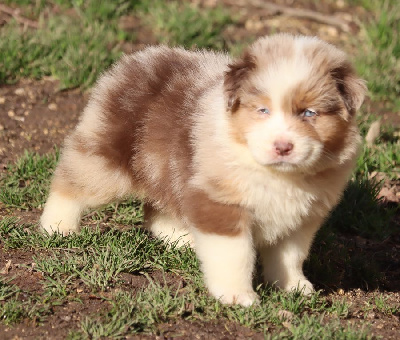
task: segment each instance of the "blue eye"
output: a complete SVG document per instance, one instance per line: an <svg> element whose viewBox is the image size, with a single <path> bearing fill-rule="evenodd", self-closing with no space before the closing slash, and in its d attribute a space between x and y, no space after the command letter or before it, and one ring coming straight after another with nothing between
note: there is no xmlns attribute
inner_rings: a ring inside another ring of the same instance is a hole
<svg viewBox="0 0 400 340"><path fill-rule="evenodd" d="M312 117L318 114L314 111L310 109L306 109L302 114L303 116L307 118Z"/></svg>
<svg viewBox="0 0 400 340"><path fill-rule="evenodd" d="M257 111L263 114L268 114L270 113L268 108L260 107L262 108L257 109Z"/></svg>

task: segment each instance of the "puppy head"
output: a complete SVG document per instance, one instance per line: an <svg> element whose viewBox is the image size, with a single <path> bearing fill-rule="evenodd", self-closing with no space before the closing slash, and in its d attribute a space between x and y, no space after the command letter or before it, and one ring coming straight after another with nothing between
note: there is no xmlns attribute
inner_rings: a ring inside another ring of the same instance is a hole
<svg viewBox="0 0 400 340"><path fill-rule="evenodd" d="M333 46L315 38L294 36L281 34L271 37L261 38L246 50L243 57L231 64L225 75L224 83L227 107L234 139L239 143L246 145L254 160L261 165L289 172L295 171L314 172L345 161L356 153L359 138L354 117L356 112L362 104L366 90L364 82L356 76L353 68L344 53Z"/></svg>

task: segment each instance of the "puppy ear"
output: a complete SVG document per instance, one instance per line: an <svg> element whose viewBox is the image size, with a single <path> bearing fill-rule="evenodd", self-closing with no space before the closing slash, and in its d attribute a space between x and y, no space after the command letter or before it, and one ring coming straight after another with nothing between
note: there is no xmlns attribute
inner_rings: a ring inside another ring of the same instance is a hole
<svg viewBox="0 0 400 340"><path fill-rule="evenodd" d="M227 108L233 112L236 111L239 106L240 102L239 94L238 93L245 80L248 76L250 72L256 68L256 62L254 56L247 51L246 51L241 58L228 65L229 70L225 72L224 79L224 88L227 101Z"/></svg>
<svg viewBox="0 0 400 340"><path fill-rule="evenodd" d="M350 115L354 115L356 111L360 108L364 100L367 91L367 87L365 81L357 77L353 67L350 62L346 61L339 66L333 69L331 73L337 84L337 88L343 99L345 105Z"/></svg>

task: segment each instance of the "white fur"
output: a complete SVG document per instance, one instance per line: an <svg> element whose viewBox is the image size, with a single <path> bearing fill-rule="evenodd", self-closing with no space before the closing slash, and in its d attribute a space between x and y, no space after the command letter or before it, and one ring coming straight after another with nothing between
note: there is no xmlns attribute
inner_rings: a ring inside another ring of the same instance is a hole
<svg viewBox="0 0 400 340"><path fill-rule="evenodd" d="M80 181L77 184L82 187L81 195L87 205L91 207L97 207L108 203L112 201L119 200L129 195L132 189L130 179L126 174L116 169L110 170L107 166L105 159L101 157L93 155L85 155L66 148L62 161L68 162L67 160L73 164L75 174L74 178Z"/></svg>
<svg viewBox="0 0 400 340"><path fill-rule="evenodd" d="M272 99L272 105L271 110L279 108L282 100L282 96L289 90L293 88L302 81L306 80L310 73L312 65L303 57L303 53L299 53L292 58L288 58L276 61L275 60L274 67L268 67L266 71L256 73L252 80L257 89L266 94ZM286 70L283 73L282 70Z"/></svg>
<svg viewBox="0 0 400 340"><path fill-rule="evenodd" d="M217 298L222 302L228 304L240 304L244 306L249 306L257 300L257 296L252 287L252 282L255 258L255 251L253 245L251 234L247 233L243 233L237 236L221 236L214 234L206 233L193 229L193 234L196 247L196 252L201 264L205 282L211 294Z"/></svg>
<svg viewBox="0 0 400 340"><path fill-rule="evenodd" d="M113 201L117 201L126 197L132 190L129 178L121 172L108 170L104 159L94 155L84 155L75 151L71 148L66 147L60 162L60 166L64 162L68 163L68 166L72 165L75 174L74 179L79 182L74 184L82 188L79 196L71 195L68 191L68 187L65 183L62 187L53 186L49 197L45 205L43 214L41 220L42 227L50 234L58 230L61 233L65 235L78 230L80 218L83 211L88 208L95 208ZM62 175L56 170L55 178L62 181Z"/></svg>
<svg viewBox="0 0 400 340"><path fill-rule="evenodd" d="M164 240L167 244L173 244L179 247L187 245L194 248L194 241L192 236L187 229L180 220L173 217L167 214L160 212L155 212L151 219L145 221L144 226L150 230L155 236L160 238Z"/></svg>
<svg viewBox="0 0 400 340"><path fill-rule="evenodd" d="M317 231L321 222L320 218L313 221L307 220L303 228L297 230L273 245L265 243L260 246L260 255L263 266L263 273L265 281L275 285L284 290L289 291L296 289L300 289L305 294L309 294L313 292L313 286L305 277L302 270L302 266L304 261L307 257L310 245L315 232Z"/></svg>
<svg viewBox="0 0 400 340"><path fill-rule="evenodd" d="M146 174L151 180L155 182L160 180L162 175L162 162L161 164L157 154L149 152L148 151L145 155L144 160L144 165L146 170Z"/></svg>
<svg viewBox="0 0 400 340"><path fill-rule="evenodd" d="M42 226L49 234L53 234L54 232L58 232L65 236L76 231L79 227L80 219L84 208L84 204L78 200L70 199L52 191L46 203L45 208L40 221Z"/></svg>

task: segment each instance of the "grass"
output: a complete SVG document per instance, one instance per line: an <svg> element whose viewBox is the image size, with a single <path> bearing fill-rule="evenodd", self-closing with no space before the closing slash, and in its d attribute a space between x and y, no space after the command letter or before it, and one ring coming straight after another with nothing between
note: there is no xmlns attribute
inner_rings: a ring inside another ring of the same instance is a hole
<svg viewBox="0 0 400 340"><path fill-rule="evenodd" d="M370 302L370 306L371 306L373 310L374 308L380 312L389 315L395 315L399 313L400 311L400 307L399 305L393 306L389 305L387 299L388 301L388 297L386 297L382 294L380 294L376 296Z"/></svg>
<svg viewBox="0 0 400 340"><path fill-rule="evenodd" d="M10 299L6 302L1 304L0 307L0 319L4 324L9 325L13 324L23 319L27 314L23 304L15 299Z"/></svg>
<svg viewBox="0 0 400 340"><path fill-rule="evenodd" d="M25 318L39 317L45 322L47 315L43 306L53 306L76 298L76 287L89 294L94 294L107 301L110 307L104 313L86 316L79 325L79 329L72 332L69 337L79 336L91 338L112 337L144 332L155 332L159 324L177 319L205 322L224 319L261 331L271 328L277 334L295 339L311 336L312 332L309 327L315 327L316 332L327 339L335 335L337 339L365 339L366 335L343 327L336 321L325 326L326 319L325 314L334 315L336 319L345 318L347 306L341 303L331 305L317 293L306 298L299 292L287 293L276 291L269 287L258 286L258 291L261 298L260 304L250 309L237 306L233 307L225 306L209 296L202 282L198 262L192 250L187 248L166 247L161 241L151 238L146 232L136 228L124 231L110 230L103 232L98 229L83 228L81 233L64 237L57 235L48 236L35 232L35 226L21 224L15 219L9 218L0 222L0 235L5 249L33 249L41 254L34 257L34 271L42 274L42 284L44 292L40 294L40 298L34 294L29 296L32 308L13 297L16 293L6 281L6 302L2 304L2 312L7 324L13 324ZM146 276L149 283L147 287L134 293L124 287L122 273ZM155 282L148 274L162 273L162 277L175 277L181 284L171 287L162 279ZM290 328L282 318L282 311L290 316Z"/></svg>
<svg viewBox="0 0 400 340"><path fill-rule="evenodd" d="M359 175L363 175L366 176L374 172L378 172L385 173L389 179L397 179L400 171L400 142L397 138L392 141L387 141L383 140L374 145L370 148L364 146L362 150L360 158L358 160L358 167L357 171Z"/></svg>
<svg viewBox="0 0 400 340"><path fill-rule="evenodd" d="M131 15L134 21L139 20L152 29L154 34L161 43L201 48L225 48L225 41L222 35L225 26L233 21L229 13L221 8L201 10L196 6L176 1L165 2L160 0L154 1L137 0L97 1L65 0L49 1L41 0L34 3L24 0L6 1L14 5L23 5L28 8L28 13L37 18L40 28L21 30L16 23L11 22L0 29L0 49L2 53L0 60L0 83L12 83L23 77L28 77L38 79L44 76L51 76L60 80L60 89L79 87L87 88L95 82L101 72L114 62L121 54L121 44L135 41L135 34L126 32L120 28L119 20L122 15ZM55 4L64 9L73 9L75 15L54 15L45 20L41 14L54 7Z"/></svg>
<svg viewBox="0 0 400 340"><path fill-rule="evenodd" d="M18 292L18 287L8 283L12 280L8 279L8 280L4 278L0 277L0 301L4 301L14 295Z"/></svg>
<svg viewBox="0 0 400 340"><path fill-rule="evenodd" d="M24 301L19 300L15 298L9 299L4 303L0 305L0 320L6 325L14 325L25 320L30 320L35 322L39 324L45 321L47 317L51 312L51 308L56 305L60 305L60 301L53 301L53 303L46 303L42 301L42 297L38 296L33 296Z"/></svg>
<svg viewBox="0 0 400 340"><path fill-rule="evenodd" d="M155 0L151 6L147 6L141 10L141 14L145 23L154 27L154 33L156 37L161 43L168 44L172 46L184 46L190 48L200 48L223 49L227 48L222 32L227 25L233 22L232 16L226 10L221 7L209 10L201 11L196 7L188 3L175 1L167 2L160 0Z"/></svg>
<svg viewBox="0 0 400 340"><path fill-rule="evenodd" d="M379 173L384 175L389 180L395 180L399 178L400 168L400 141L399 136L394 127L388 124L381 124L380 133L374 144L369 147L366 144L362 145L360 155L357 161L357 166L354 174L355 178L367 180L370 175L374 173ZM376 114L370 113L373 109L373 104L371 105L365 105L363 112L358 117L358 121L361 133L364 137L367 133L369 128L373 122L382 119Z"/></svg>
<svg viewBox="0 0 400 340"><path fill-rule="evenodd" d="M112 21L112 20L128 13L134 9L138 4L147 2L149 1L131 0L117 0L113 1L95 0L38 0L34 1L30 0L5 0L4 2L9 5L20 6L19 8L22 9L23 14L29 17L38 18L43 11L54 6L59 6L63 9L75 9L79 15L91 21Z"/></svg>
<svg viewBox="0 0 400 340"><path fill-rule="evenodd" d="M0 277L0 321L6 325L12 325L22 321L24 319L34 319L38 322L44 321L45 316L49 314L51 306L58 304L55 299L52 304L44 301L42 296L26 294L19 289L16 285L10 284L10 282ZM22 292L25 296L22 300L19 296Z"/></svg>
<svg viewBox="0 0 400 340"><path fill-rule="evenodd" d="M357 44L361 50L357 59L356 65L361 75L367 80L372 100L381 102L389 109L400 110L400 101L398 95L400 88L400 19L399 15L400 11L400 4L394 0L387 0L383 1L375 0L361 0L361 4L369 8L370 17L362 24L363 36L363 44Z"/></svg>
<svg viewBox="0 0 400 340"><path fill-rule="evenodd" d="M204 322L218 318L223 317L231 321L235 321L247 326L266 330L267 325L277 324L282 325L285 321L279 317L280 307L280 301L285 301L286 298L292 300L302 300L297 304L302 304L304 308L299 313L292 316L290 323L285 323L286 330L277 333L275 338L305 339L314 339L318 338L325 339L368 339L365 332L356 333L339 325L339 323L334 323L326 327L324 323L324 316L309 316L306 311L310 306L309 300L304 299L299 293L284 294L265 290L261 304L249 310L238 307L228 307L221 305L205 295L186 290L184 295L167 287L152 283L150 287L134 295L126 292L118 292L110 301L112 308L104 315L85 318L81 324L82 333L90 338L111 337L117 337L123 335L127 328L133 334L145 331L155 332L155 325L179 318L189 321L200 320ZM204 307L197 310L192 309L192 305ZM121 320L127 320L126 324L121 324ZM315 298L320 303L317 294Z"/></svg>
<svg viewBox="0 0 400 340"><path fill-rule="evenodd" d="M373 181L370 181L364 178L359 178L350 182L339 205L332 213L330 218L326 224L327 228L331 228L347 234L356 234L368 238L383 239L387 237L394 231L390 224L390 222L393 217L395 210L382 206L378 197L381 185Z"/></svg>
<svg viewBox="0 0 400 340"><path fill-rule="evenodd" d="M0 179L1 186L0 195L0 201L4 203L11 208L29 209L39 207L43 205L48 192L49 185L51 176L55 168L59 155L58 150L53 153L43 156L30 152L26 151L22 157L14 164L7 165L7 175Z"/></svg>
<svg viewBox="0 0 400 340"><path fill-rule="evenodd" d="M121 54L116 48L118 41L118 33L102 22L93 22L66 17L55 17L49 19L43 27L35 31L27 31L21 34L15 24L9 24L0 31L0 46L3 56L0 61L0 83L12 83L23 77L38 78L45 76L52 76L60 80L60 89L79 87L86 88L95 81L102 70L110 65Z"/></svg>
<svg viewBox="0 0 400 340"><path fill-rule="evenodd" d="M250 309L224 306L209 296L202 282L197 260L192 250L185 248L166 247L161 241L152 238L143 230L135 228L123 231L113 229L105 231L83 227L81 233L64 237L57 235L48 236L35 232L35 226L22 224L13 218L7 218L0 222L0 233L4 249L32 249L42 254L34 257L35 271L41 273L43 290L40 302L35 294L29 298L36 303L36 308L27 311L27 305L7 296L7 302L1 306L9 324L15 323L24 318L32 318L32 314L46 321L47 314L39 307L43 305L49 306L76 297L76 286L89 294L94 294L108 301L110 308L101 315L87 315L79 326L79 330L74 330L69 336L96 338L112 337L143 332L155 332L159 324L177 319L192 321L198 320L204 322L223 319L261 331L271 329L277 334L293 339L300 339L311 336L313 330L327 340L335 335L337 339L365 339L367 334L342 327L338 321L329 322L329 326L324 325L332 315L338 320L347 318L348 305L343 301L331 304L317 293L305 299L300 292L287 293L276 291L268 287L259 286L258 291L261 298L261 304ZM134 293L125 290L121 273L146 276L149 283L147 287ZM174 277L183 283L175 287L168 286L165 280L154 281L147 275L161 271L162 276ZM282 311L290 316L290 328L282 318ZM13 292L10 287L6 292Z"/></svg>

